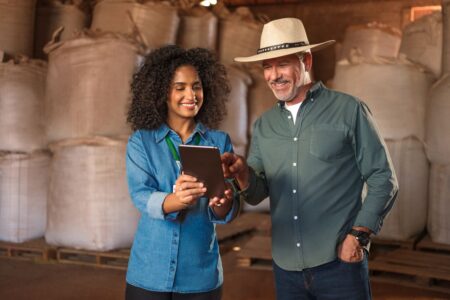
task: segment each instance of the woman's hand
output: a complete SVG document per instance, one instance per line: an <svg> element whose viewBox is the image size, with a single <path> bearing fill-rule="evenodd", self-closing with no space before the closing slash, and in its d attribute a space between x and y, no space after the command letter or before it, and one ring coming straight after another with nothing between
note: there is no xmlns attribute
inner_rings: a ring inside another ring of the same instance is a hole
<svg viewBox="0 0 450 300"><path fill-rule="evenodd" d="M187 175L183 174L178 177L175 183L174 193L178 200L180 204L187 207L192 205L196 203L197 199L204 195L206 191L206 188L203 183L197 181L197 178Z"/></svg>
<svg viewBox="0 0 450 300"><path fill-rule="evenodd" d="M224 219L227 214L230 210L232 206L233 200L233 192L230 185L227 182L227 188L224 193L224 195L222 198L216 197L212 198L209 202L209 206L214 210L214 212L218 218L223 219Z"/></svg>
<svg viewBox="0 0 450 300"><path fill-rule="evenodd" d="M206 192L206 188L203 183L199 182L195 177L183 174L181 174L176 181L174 187L174 191L166 197L163 203L163 210L165 213L169 213L187 208L193 205L197 202L198 198L202 197Z"/></svg>

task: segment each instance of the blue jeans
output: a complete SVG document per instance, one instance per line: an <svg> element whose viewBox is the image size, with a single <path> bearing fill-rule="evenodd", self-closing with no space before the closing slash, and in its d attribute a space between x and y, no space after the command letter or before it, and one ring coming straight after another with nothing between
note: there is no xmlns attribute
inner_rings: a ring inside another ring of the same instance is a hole
<svg viewBox="0 0 450 300"><path fill-rule="evenodd" d="M273 267L275 279L276 295L278 300L298 300L309 299L326 300L331 299L336 300L340 299L345 300L371 300L371 294L368 269L367 253L365 253L364 258L361 262L351 263L344 262L338 259L333 261L316 267L305 269L302 271L287 271L282 269L273 262Z"/></svg>

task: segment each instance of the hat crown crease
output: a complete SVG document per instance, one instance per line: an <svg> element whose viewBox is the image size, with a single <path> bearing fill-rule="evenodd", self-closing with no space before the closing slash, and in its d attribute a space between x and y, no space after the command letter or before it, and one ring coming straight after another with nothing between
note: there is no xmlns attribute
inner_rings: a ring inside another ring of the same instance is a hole
<svg viewBox="0 0 450 300"><path fill-rule="evenodd" d="M264 26L260 42L260 48L263 48L275 45L286 43L307 42L305 43L309 44L304 27L301 21L297 19L289 18L277 20L270 22Z"/></svg>

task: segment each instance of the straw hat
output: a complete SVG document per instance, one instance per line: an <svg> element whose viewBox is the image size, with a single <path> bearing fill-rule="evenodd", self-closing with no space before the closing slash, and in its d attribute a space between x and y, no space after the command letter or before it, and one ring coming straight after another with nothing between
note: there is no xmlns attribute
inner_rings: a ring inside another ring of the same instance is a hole
<svg viewBox="0 0 450 300"><path fill-rule="evenodd" d="M282 18L270 22L264 25L261 36L260 43L260 47L257 51L257 54L249 57L237 57L233 59L238 62L254 62L284 56L309 50L314 51L322 49L334 43L334 40L330 40L322 43L309 45L307 35L305 29L301 20L294 18Z"/></svg>

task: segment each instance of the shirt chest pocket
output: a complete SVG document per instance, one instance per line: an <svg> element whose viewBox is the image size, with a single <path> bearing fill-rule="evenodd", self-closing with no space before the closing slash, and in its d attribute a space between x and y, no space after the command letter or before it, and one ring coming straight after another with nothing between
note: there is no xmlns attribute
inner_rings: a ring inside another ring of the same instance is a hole
<svg viewBox="0 0 450 300"><path fill-rule="evenodd" d="M347 138L348 129L344 126L340 126L323 124L313 126L311 131L310 146L310 153L314 156L322 160L329 161L337 159L350 154L352 149L350 144Z"/></svg>

